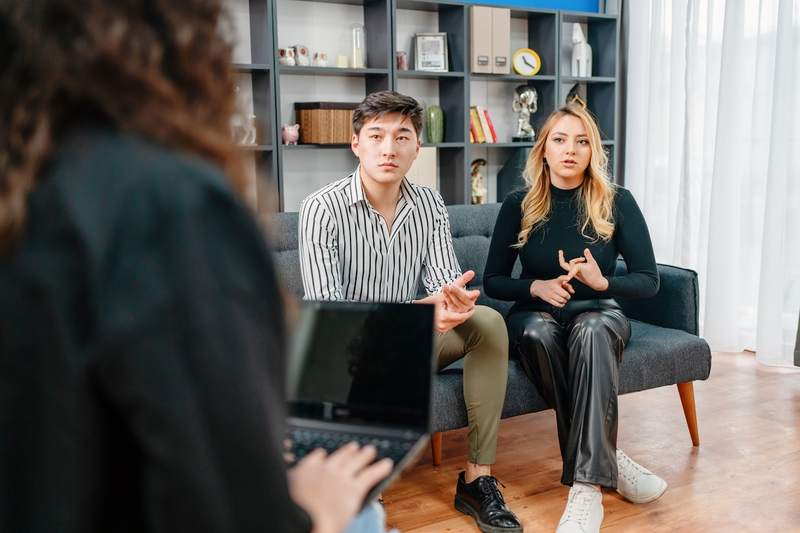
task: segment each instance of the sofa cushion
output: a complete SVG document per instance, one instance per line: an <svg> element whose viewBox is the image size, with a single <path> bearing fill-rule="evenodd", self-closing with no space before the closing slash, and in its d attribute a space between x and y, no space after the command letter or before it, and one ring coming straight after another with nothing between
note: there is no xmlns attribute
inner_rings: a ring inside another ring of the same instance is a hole
<svg viewBox="0 0 800 533"><path fill-rule="evenodd" d="M665 328L631 320L631 338L624 352L620 373L620 393L624 394L699 379L706 379L710 373L711 355L708 345L703 339L679 330ZM463 358L440 372L434 384L432 427L433 431L443 431L467 426L467 418L462 388ZM542 397L524 373L519 361L512 355L509 365L508 387L502 416L505 418L548 408Z"/></svg>
<svg viewBox="0 0 800 533"><path fill-rule="evenodd" d="M621 370L621 394L629 393L679 383L706 378L710 375L711 359L711 351L705 340L681 330L666 328L631 319L632 333L631 338L624 352Z"/></svg>

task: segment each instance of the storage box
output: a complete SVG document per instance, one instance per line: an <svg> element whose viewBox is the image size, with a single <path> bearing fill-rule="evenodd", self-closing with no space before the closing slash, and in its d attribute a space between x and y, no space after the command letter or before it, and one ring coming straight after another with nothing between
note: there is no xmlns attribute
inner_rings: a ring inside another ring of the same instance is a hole
<svg viewBox="0 0 800 533"><path fill-rule="evenodd" d="M352 127L352 117L354 109L359 105L357 103L317 102L296 102L294 106L297 121L300 125L300 137L299 142L303 144L347 144L351 143Z"/></svg>

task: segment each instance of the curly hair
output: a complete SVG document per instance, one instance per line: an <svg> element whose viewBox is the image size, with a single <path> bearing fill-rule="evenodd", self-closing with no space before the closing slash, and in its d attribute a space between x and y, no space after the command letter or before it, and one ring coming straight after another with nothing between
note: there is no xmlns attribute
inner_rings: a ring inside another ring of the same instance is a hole
<svg viewBox="0 0 800 533"><path fill-rule="evenodd" d="M242 192L245 176L242 158L230 136L230 118L236 110L235 75L231 59L232 44L222 36L230 35L231 21L218 0L0 0L0 252L7 251L19 236L25 223L27 196L37 184L37 176L61 137L75 126L95 121L120 132L138 135L171 148L201 157L222 167L235 191Z"/></svg>
<svg viewBox="0 0 800 533"><path fill-rule="evenodd" d="M616 188L610 181L607 171L608 158L602 146L600 132L592 115L582 106L572 103L555 110L546 120L538 135L538 139L530 153L523 176L529 189L522 201L522 212L521 229L513 247L520 248L526 244L531 234L538 225L547 221L550 214L550 170L544 157L547 140L553 127L563 116L574 116L582 121L587 132L591 149L591 158L579 190L579 220L581 220L581 232L585 237L593 239L610 240L614 233L613 205Z"/></svg>

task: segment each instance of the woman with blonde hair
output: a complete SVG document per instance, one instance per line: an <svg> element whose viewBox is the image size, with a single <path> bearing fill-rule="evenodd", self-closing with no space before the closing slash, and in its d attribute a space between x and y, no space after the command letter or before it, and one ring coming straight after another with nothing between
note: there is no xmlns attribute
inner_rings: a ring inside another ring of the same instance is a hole
<svg viewBox="0 0 800 533"><path fill-rule="evenodd" d="M599 531L603 516L601 487L614 488L631 502L644 503L657 499L666 490L666 482L639 465L616 448L618 418L617 399L620 360L630 334L630 324L614 298L651 297L658 291L659 279L647 225L630 191L611 183L607 175L607 157L602 148L600 133L590 113L575 103L556 110L545 122L525 168L526 189L510 193L503 203L495 227L485 270L485 291L488 296L516 302L508 314L510 354L519 356L524 370L556 412L558 434L563 462L562 483L572 486L566 507L558 526L558 533ZM627 273L616 275L615 268L619 254L626 260ZM518 256L523 268L519 277L512 277L512 268Z"/></svg>

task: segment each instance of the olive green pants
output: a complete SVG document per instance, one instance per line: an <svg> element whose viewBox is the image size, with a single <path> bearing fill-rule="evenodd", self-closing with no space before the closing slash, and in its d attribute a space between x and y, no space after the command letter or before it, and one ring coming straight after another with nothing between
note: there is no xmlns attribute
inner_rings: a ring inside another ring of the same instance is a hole
<svg viewBox="0 0 800 533"><path fill-rule="evenodd" d="M495 460L497 434L506 391L508 363L508 338L506 325L502 316L494 309L484 306L477 306L473 316L462 324L443 334L437 334L435 347L438 359L438 368L441 369L464 357L463 390L468 417L469 462L476 464L493 464Z"/></svg>

